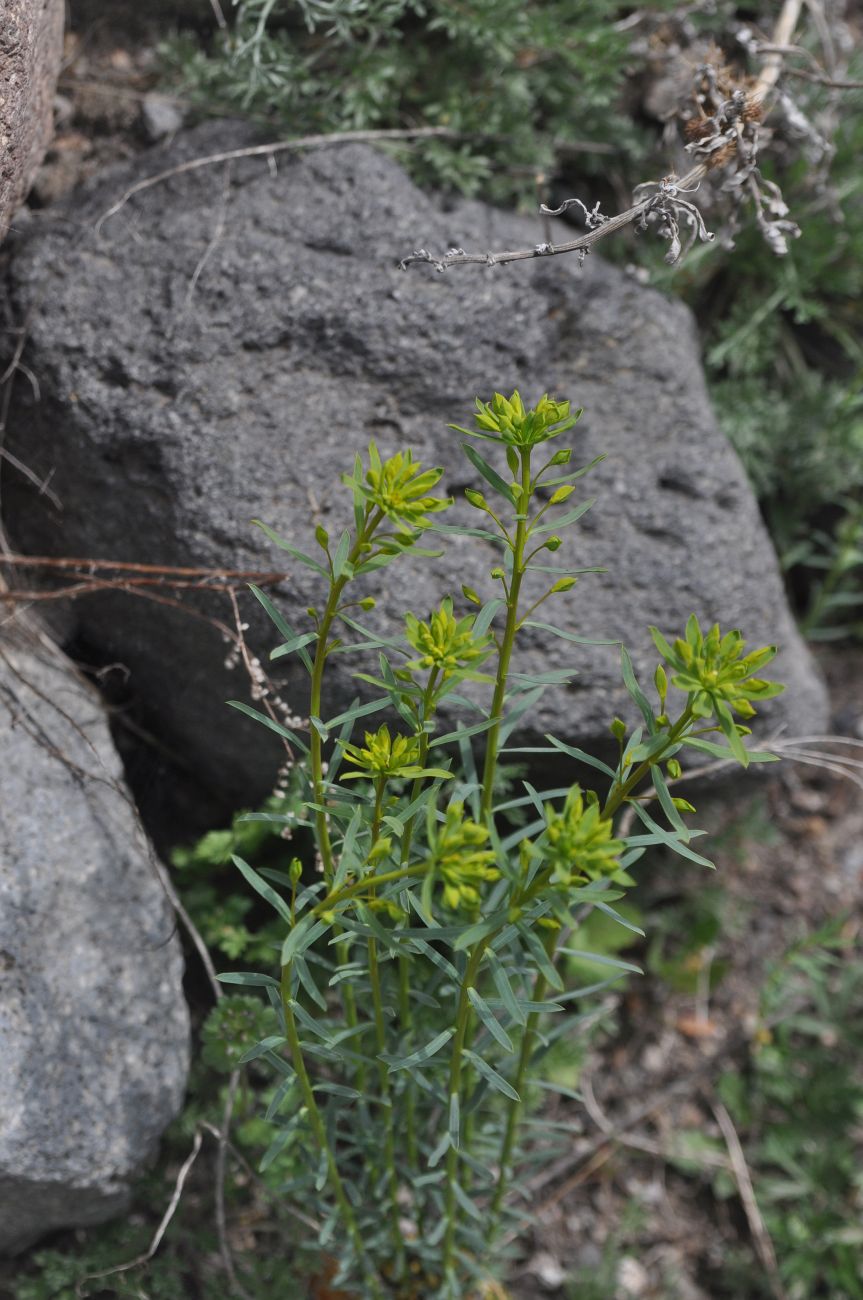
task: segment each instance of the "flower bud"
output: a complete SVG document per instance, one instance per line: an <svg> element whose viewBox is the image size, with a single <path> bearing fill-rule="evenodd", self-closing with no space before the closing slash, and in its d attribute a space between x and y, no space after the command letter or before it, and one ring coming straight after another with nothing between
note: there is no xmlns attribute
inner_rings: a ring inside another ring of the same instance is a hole
<svg viewBox="0 0 863 1300"><path fill-rule="evenodd" d="M575 490L574 485L563 485L554 492L550 500L550 505L556 505L564 502Z"/></svg>
<svg viewBox="0 0 863 1300"><path fill-rule="evenodd" d="M674 797L672 800L674 807L679 811L686 813L694 813L696 810L694 806L687 800L679 797Z"/></svg>
<svg viewBox="0 0 863 1300"><path fill-rule="evenodd" d="M294 857L289 866L289 876L292 884L295 885L300 881L302 874L302 864L299 858Z"/></svg>
<svg viewBox="0 0 863 1300"><path fill-rule="evenodd" d="M463 583L461 589L465 598L470 602L478 606L482 604L480 597L473 589Z"/></svg>
<svg viewBox="0 0 863 1300"><path fill-rule="evenodd" d="M562 539L557 535L552 535L544 544L544 549L554 552L558 550L562 543Z"/></svg>
<svg viewBox="0 0 863 1300"><path fill-rule="evenodd" d="M611 734L621 743L625 740L626 734L626 725L622 719L615 717L610 725Z"/></svg>
<svg viewBox="0 0 863 1300"><path fill-rule="evenodd" d="M667 776L671 779L676 779L680 777L682 773L681 763L675 758L670 758L666 765Z"/></svg>
<svg viewBox="0 0 863 1300"><path fill-rule="evenodd" d="M503 569L499 567L495 567L490 572L490 577L495 580L503 580L505 577L505 573Z"/></svg>
<svg viewBox="0 0 863 1300"><path fill-rule="evenodd" d="M359 608L364 611L367 612L375 608L376 604L375 598L371 596L367 596L359 601Z"/></svg>
<svg viewBox="0 0 863 1300"><path fill-rule="evenodd" d="M471 488L465 489L465 496L468 502L477 509L487 510L487 503L482 493Z"/></svg>
<svg viewBox="0 0 863 1300"><path fill-rule="evenodd" d="M550 462L551 466L557 466L569 463L572 453L571 449L560 449L555 453Z"/></svg>
<svg viewBox="0 0 863 1300"><path fill-rule="evenodd" d="M322 549L326 550L329 542L329 532L320 524L318 524L315 529L315 538L317 542Z"/></svg>
<svg viewBox="0 0 863 1300"><path fill-rule="evenodd" d="M551 588L550 594L565 592L571 589L576 584L577 580L575 576L567 576L558 580Z"/></svg>

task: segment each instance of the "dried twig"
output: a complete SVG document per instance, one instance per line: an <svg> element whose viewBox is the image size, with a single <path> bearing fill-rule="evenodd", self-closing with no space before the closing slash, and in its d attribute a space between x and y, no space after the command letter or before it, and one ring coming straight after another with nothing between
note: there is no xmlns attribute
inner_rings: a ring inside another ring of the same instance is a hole
<svg viewBox="0 0 863 1300"><path fill-rule="evenodd" d="M222 1262L232 1290L243 1300L252 1300L239 1281L227 1233L225 1202L226 1160L232 1118L241 1071L235 1067L230 1076L227 1088L221 1128L216 1135L218 1140L215 1175L215 1218Z"/></svg>
<svg viewBox="0 0 863 1300"><path fill-rule="evenodd" d="M224 162L253 157L271 158L280 152L327 147L350 143L370 143L428 138L461 139L463 134L444 127L419 127L417 128L350 131L311 135L257 146L249 146L191 159L137 182L124 191L118 200L97 219L94 227L98 235L107 220L121 211L133 197L176 176Z"/></svg>
<svg viewBox="0 0 863 1300"><path fill-rule="evenodd" d="M722 1102L717 1101L712 1104L713 1113L722 1132L728 1150L731 1167L757 1252L768 1278L775 1300L787 1300L787 1295L780 1276L774 1247L759 1210L750 1174L739 1138L729 1112Z"/></svg>
<svg viewBox="0 0 863 1300"><path fill-rule="evenodd" d="M199 279L207 263L223 237L226 226L231 177L231 163L225 164L222 193L216 221L210 238L195 267L186 292L183 309L184 313L189 310Z"/></svg>
<svg viewBox="0 0 863 1300"><path fill-rule="evenodd" d="M81 1289L85 1283L128 1271L149 1262L155 1255L180 1203L186 1180L200 1152L203 1138L203 1132L199 1128L195 1133L191 1151L178 1172L171 1198L167 1208L146 1251L131 1260L104 1270L86 1274L76 1282L76 1295L80 1297L87 1294Z"/></svg>

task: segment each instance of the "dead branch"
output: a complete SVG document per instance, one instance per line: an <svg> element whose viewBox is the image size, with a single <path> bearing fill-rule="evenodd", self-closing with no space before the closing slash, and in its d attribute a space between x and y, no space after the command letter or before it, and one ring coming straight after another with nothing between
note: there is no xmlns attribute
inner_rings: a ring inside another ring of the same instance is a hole
<svg viewBox="0 0 863 1300"><path fill-rule="evenodd" d="M249 146L191 159L137 182L124 191L118 200L97 219L94 228L98 235L107 220L121 211L134 196L177 176L219 163L246 158L261 157L270 159L280 152L327 147L349 143L371 143L429 138L462 139L464 134L444 127L418 127L339 132L304 136L257 146Z"/></svg>
<svg viewBox="0 0 863 1300"><path fill-rule="evenodd" d="M81 1289L85 1283L127 1271L147 1263L155 1256L180 1203L187 1178L200 1152L204 1133L200 1128L196 1130L191 1151L179 1170L168 1206L146 1251L131 1260L104 1270L86 1274L77 1281L75 1289L77 1296L81 1297L87 1294Z"/></svg>
<svg viewBox="0 0 863 1300"><path fill-rule="evenodd" d="M454 266L475 265L491 266L576 252L582 260L598 241L632 224L643 230L652 222L670 245L665 261L674 265L696 240L709 241L714 237L707 229L697 206L681 196L694 192L718 159L724 159L716 169L730 171L728 186L740 193L740 182L753 181L757 174L754 123L757 107L774 87L783 67L783 55L779 51L790 43L804 0L785 0L761 73L749 94L737 90L732 98L715 106L712 137L691 143L687 148L704 159L681 178L674 174L637 186L634 193L644 195L622 213L609 217L575 199L568 199L556 210L539 205L543 217L560 215L572 206L581 206L588 229L583 236L555 244L546 240L529 248L499 252L469 253L454 247L438 258L422 247L398 263L402 270L415 263L427 263L441 273ZM776 253L785 252L785 237L799 233L793 223L781 220L787 210L773 185L767 206L781 219L768 222L758 204L759 225ZM685 249L680 236L681 227L686 233L687 243ZM747 112L750 122L747 138ZM725 159L730 146L731 156Z"/></svg>
<svg viewBox="0 0 863 1300"><path fill-rule="evenodd" d="M774 1247L758 1206L750 1174L738 1135L728 1110L721 1101L716 1101L711 1108L725 1140L734 1177L757 1252L768 1278L775 1300L789 1300L781 1279Z"/></svg>

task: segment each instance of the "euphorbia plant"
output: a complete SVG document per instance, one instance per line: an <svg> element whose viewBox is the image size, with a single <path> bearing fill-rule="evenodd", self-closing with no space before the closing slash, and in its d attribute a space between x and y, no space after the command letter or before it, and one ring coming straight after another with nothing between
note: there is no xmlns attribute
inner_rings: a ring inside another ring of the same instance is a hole
<svg viewBox="0 0 863 1300"><path fill-rule="evenodd" d="M562 684L568 674L512 672L512 649L539 604L565 597L582 573L552 563L563 530L573 525L591 503L571 504L581 474L559 441L581 414L546 396L528 410L517 393L479 403L464 451L490 493L469 489L465 497L481 517L476 527L443 526L437 518L452 502L435 495L443 470L422 468L404 451L382 462L375 446L344 480L353 497L354 525L335 540L318 527L319 559L267 533L320 576L323 606L309 611L311 630L293 630L261 591L256 592L285 639L273 655L297 654L309 678L309 741L263 717L305 756L308 779L305 821L314 839L319 872L254 870L237 858L239 870L285 921L279 972L230 974L226 981L265 987L280 1028L245 1055L268 1062L281 1081L269 1109L275 1135L266 1163L292 1148L294 1177L284 1191L316 1209L320 1249L338 1262L337 1284L361 1297L439 1296L446 1300L479 1295L518 1219L510 1195L517 1183L521 1121L542 1077L542 1057L550 1041L579 1024L570 1011L632 967L606 957L610 979L590 988L567 988L560 968L587 910L597 908L626 926L614 905L633 882L632 868L650 846L660 845L705 866L684 820L692 806L669 791L687 748L748 762L773 758L743 746L755 705L782 690L757 675L775 653L772 646L747 655L739 632L702 631L694 614L673 645L652 630L660 657L652 704L621 647L623 680L642 721L632 731L618 718L610 726L619 748L615 766L554 739L528 752L572 758L597 773L597 789L569 786L500 799L497 762L519 720L549 684ZM464 586L462 614L448 595L431 614L407 612L401 635L378 636L358 619L375 601L350 589L405 555L430 556L423 538L457 533L498 550L491 574L500 594L485 602ZM355 674L375 695L334 718L322 720L329 660L352 651L378 654L377 672ZM356 721L386 709L390 720L352 740ZM439 723L444 702L449 719L463 712L468 722L447 731ZM633 810L635 833L615 829L622 809ZM499 457L495 466L477 449L477 440ZM473 743L485 747L481 770L475 765Z"/></svg>

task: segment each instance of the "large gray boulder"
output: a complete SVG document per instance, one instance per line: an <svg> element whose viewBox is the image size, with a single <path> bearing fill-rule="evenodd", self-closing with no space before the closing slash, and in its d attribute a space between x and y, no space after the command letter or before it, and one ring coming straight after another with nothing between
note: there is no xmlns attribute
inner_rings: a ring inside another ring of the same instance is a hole
<svg viewBox="0 0 863 1300"><path fill-rule="evenodd" d="M771 722L810 732L826 719L825 693L788 612L775 557L739 462L717 427L707 396L689 311L592 255L583 268L567 257L435 274L428 266L400 272L396 260L416 248L531 246L541 236L535 222L470 202L448 210L416 189L398 164L366 146L350 145L279 158L277 171L258 158L186 173L139 194L97 233L93 222L132 182L183 159L235 146L249 136L219 124L201 129L91 186L17 243L8 288L15 313L31 322L26 362L39 379L40 395L19 383L8 423L9 448L61 499L61 511L25 477L9 475L4 495L7 529L23 551L163 563L280 569L287 562L248 521L259 516L296 543L309 541L313 509L332 532L347 523L351 509L339 475L373 436L386 454L408 444L423 461L447 466L445 486L458 497L476 480L446 422L468 423L475 396L518 387L532 401L546 390L586 408L573 440L579 462L606 451L607 459L581 486L598 501L557 559L609 568L607 577L586 577L552 608L555 618L585 637L626 639L642 672L652 675L655 658L645 627L653 622L676 634L690 612L743 629L753 643L780 642L776 673L789 687L771 711ZM234 802L259 798L270 787L277 755L268 735L222 705L243 690L242 674L230 675L219 633L169 607L115 595L90 597L69 608L67 633L131 669L133 687L149 709L148 726ZM571 689L550 692L520 730L526 738L549 730L587 747L606 738L610 717L627 711L615 649L574 647L531 630L522 640L519 667L549 669L574 661L580 673ZM457 540L430 566L408 560L387 571L382 584L396 612L406 605L421 614L464 581L487 594L492 553ZM281 605L298 623L321 594L315 575L288 560ZM243 605L261 658L278 639L251 597ZM329 692L330 716L354 693L349 659L339 659ZM300 672L282 679L288 704L302 714L306 687ZM226 604L211 596L208 612L231 619Z"/></svg>
<svg viewBox="0 0 863 1300"><path fill-rule="evenodd" d="M182 989L183 960L173 918L129 804L99 698L46 643L5 636L0 643L0 1117L0 1253L15 1253L54 1228L98 1223L126 1207L131 1181L154 1156L159 1136L181 1106L187 1073L189 1025Z"/></svg>
<svg viewBox="0 0 863 1300"><path fill-rule="evenodd" d="M4 0L0 30L0 240L5 236L10 220L26 196L43 157L53 129L53 101L62 56L65 9L64 0Z"/></svg>

